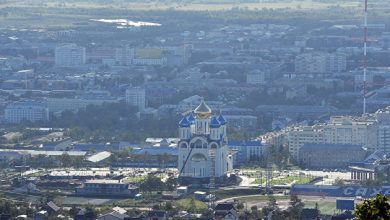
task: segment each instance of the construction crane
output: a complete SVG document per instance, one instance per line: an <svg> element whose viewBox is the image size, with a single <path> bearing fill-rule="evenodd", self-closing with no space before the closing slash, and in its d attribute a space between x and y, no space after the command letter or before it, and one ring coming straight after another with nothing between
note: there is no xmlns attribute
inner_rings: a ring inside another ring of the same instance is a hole
<svg viewBox="0 0 390 220"><path fill-rule="evenodd" d="M182 174L187 163L193 150L193 148L191 148L186 158L186 159L183 164L182 168L180 169L179 176Z"/></svg>

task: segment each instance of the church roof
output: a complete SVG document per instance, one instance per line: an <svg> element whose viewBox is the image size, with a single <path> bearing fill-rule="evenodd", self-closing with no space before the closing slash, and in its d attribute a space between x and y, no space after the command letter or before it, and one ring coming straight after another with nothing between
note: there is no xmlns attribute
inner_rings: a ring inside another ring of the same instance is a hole
<svg viewBox="0 0 390 220"><path fill-rule="evenodd" d="M224 118L222 114L221 114L217 117L219 118L217 118L221 125L223 125L227 124L227 120Z"/></svg>
<svg viewBox="0 0 390 220"><path fill-rule="evenodd" d="M188 121L191 123L195 121L195 118L192 112L191 111L187 117Z"/></svg>
<svg viewBox="0 0 390 220"><path fill-rule="evenodd" d="M212 117L210 124L210 127L213 128L217 128L221 126L221 124L217 119L216 117Z"/></svg>
<svg viewBox="0 0 390 220"><path fill-rule="evenodd" d="M200 105L194 110L194 113L198 116L202 116L202 117L211 115L212 111L210 107L205 103L203 98L202 97Z"/></svg>
<svg viewBox="0 0 390 220"><path fill-rule="evenodd" d="M183 117L179 123L179 126L182 127L190 127L190 121L186 118L188 117Z"/></svg>

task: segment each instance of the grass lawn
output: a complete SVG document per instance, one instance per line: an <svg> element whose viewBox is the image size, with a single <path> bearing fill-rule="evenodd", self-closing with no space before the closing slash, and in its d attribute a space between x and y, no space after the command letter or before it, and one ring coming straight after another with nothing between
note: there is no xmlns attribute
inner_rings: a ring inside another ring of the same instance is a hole
<svg viewBox="0 0 390 220"><path fill-rule="evenodd" d="M217 199L223 199L231 197L243 196L248 195L257 195L261 193L262 191L259 189L233 189L231 190L219 190L211 193L215 195L216 195Z"/></svg>
<svg viewBox="0 0 390 220"><path fill-rule="evenodd" d="M319 207L320 211L322 214L326 214L330 215L333 214L335 209L336 209L336 205L335 202L325 201L305 201L305 208L315 208L315 204L317 203Z"/></svg>
<svg viewBox="0 0 390 220"><path fill-rule="evenodd" d="M265 181L265 178L264 178L260 179L254 179L256 180L251 183L252 184L263 184L267 181Z"/></svg>
<svg viewBox="0 0 390 220"><path fill-rule="evenodd" d="M124 179L124 183L125 182L137 183L145 179L147 177L145 176L135 176L133 177L127 177Z"/></svg>
<svg viewBox="0 0 390 220"><path fill-rule="evenodd" d="M208 208L207 204L201 201L195 199L189 198L185 199L181 199L173 202L173 206L175 206L177 207L181 210L191 211L192 209L193 211L196 210L196 211L203 210L207 210Z"/></svg>
<svg viewBox="0 0 390 220"><path fill-rule="evenodd" d="M297 176L288 176L278 179L272 179L272 185L285 185L293 183L295 180L295 184L305 184L310 182L312 180L308 177L304 176L301 177Z"/></svg>
<svg viewBox="0 0 390 220"><path fill-rule="evenodd" d="M269 200L269 196L267 195L257 195L253 196L250 196L237 199L241 202L245 202L244 203L248 202L259 201L267 201ZM290 199L290 196L286 196L288 195L284 196L273 196L277 201L280 200L286 200Z"/></svg>

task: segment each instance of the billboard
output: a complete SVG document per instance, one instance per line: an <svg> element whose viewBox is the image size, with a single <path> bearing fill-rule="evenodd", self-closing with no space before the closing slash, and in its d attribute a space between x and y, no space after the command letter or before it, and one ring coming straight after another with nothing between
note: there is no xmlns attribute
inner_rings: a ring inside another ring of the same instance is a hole
<svg viewBox="0 0 390 220"><path fill-rule="evenodd" d="M336 209L343 210L354 210L354 200L348 199L337 199L336 202Z"/></svg>
<svg viewBox="0 0 390 220"><path fill-rule="evenodd" d="M291 189L291 194L300 195L324 196L337 197L356 197L358 196L366 198L374 197L376 194L380 194L390 196L390 186L367 187L363 186L337 186L315 185L294 185Z"/></svg>

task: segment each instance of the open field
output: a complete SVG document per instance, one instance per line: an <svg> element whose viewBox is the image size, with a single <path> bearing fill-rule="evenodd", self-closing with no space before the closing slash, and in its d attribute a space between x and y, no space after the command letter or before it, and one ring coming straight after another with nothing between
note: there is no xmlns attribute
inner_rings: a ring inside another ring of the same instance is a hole
<svg viewBox="0 0 390 220"><path fill-rule="evenodd" d="M291 22L294 19L304 19L311 16L314 20L319 19L344 19L351 20L358 18L360 19L362 15L360 8L361 4L359 1L334 3L326 3L312 2L311 0L271 3L218 3L218 0L208 4L202 3L165 3L154 1L145 1L131 2L119 0L113 0L111 4L91 1L77 1L70 3L64 3L58 0L52 0L47 3L37 0L9 0L4 3L0 4L0 21L3 28L14 29L35 29L39 30L52 29L83 28L94 31L108 27L97 22L90 21L93 19L116 19L120 18L141 21L162 23L162 25L171 25L181 21L187 25L205 22L211 23L225 21L225 22L236 21L251 21L258 22L259 19L271 19L275 20L286 19ZM382 15L387 15L389 12L385 10L376 10L377 16Z"/></svg>
<svg viewBox="0 0 390 220"><path fill-rule="evenodd" d="M345 2L335 3L336 2L326 3L314 2L310 0L283 2L270 2L248 3L219 2L215 1L211 3L179 3L169 2L169 3L153 1L126 2L117 0L112 3L97 3L81 1L80 2L64 3L61 1L56 0L48 1L48 4L38 0L32 1L23 0L25 1L11 1L0 6L3 7L42 7L49 8L53 7L68 8L82 8L97 9L101 8L120 9L143 10L166 10L171 9L189 11L204 11L240 9L257 10L265 8L268 9L280 9L284 8L299 9L325 9L325 8L338 6L343 7L356 7L362 4L358 1Z"/></svg>
<svg viewBox="0 0 390 220"><path fill-rule="evenodd" d="M207 210L208 206L203 202L193 199L181 199L176 201L175 202L174 200L173 205L180 208L180 210Z"/></svg>

